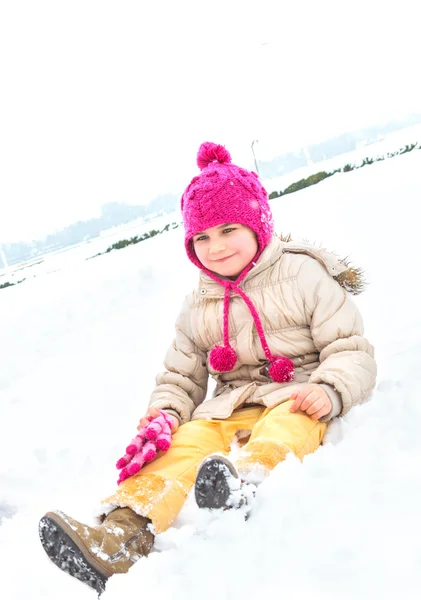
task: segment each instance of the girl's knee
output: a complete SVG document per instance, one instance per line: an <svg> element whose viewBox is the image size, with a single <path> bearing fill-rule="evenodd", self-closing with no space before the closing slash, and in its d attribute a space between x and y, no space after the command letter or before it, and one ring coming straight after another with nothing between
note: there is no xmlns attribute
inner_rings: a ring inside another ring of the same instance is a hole
<svg viewBox="0 0 421 600"><path fill-rule="evenodd" d="M267 409L263 415L263 417L265 417L269 415L276 416L274 415L287 414L291 414L289 415L295 414L290 412L290 409L293 403L292 399L285 401L270 409Z"/></svg>
<svg viewBox="0 0 421 600"><path fill-rule="evenodd" d="M217 422L206 420L193 420L181 425L173 436L172 446L178 446L193 445L205 448L205 447L210 446L212 450L215 448L220 448L222 438L219 426Z"/></svg>

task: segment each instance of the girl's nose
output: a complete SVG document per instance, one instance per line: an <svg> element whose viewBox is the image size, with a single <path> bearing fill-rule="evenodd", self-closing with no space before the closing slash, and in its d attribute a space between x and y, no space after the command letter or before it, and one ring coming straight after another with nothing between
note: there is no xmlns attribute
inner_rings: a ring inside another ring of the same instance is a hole
<svg viewBox="0 0 421 600"><path fill-rule="evenodd" d="M214 254L219 253L225 250L226 248L225 244L219 243L215 243L211 245L209 251L210 254Z"/></svg>

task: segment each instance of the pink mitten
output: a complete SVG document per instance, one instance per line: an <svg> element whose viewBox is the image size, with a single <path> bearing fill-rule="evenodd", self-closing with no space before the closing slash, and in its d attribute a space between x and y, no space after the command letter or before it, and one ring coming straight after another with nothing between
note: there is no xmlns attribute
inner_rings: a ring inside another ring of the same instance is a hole
<svg viewBox="0 0 421 600"><path fill-rule="evenodd" d="M172 438L171 429L172 421L162 410L160 416L155 418L145 427L143 427L127 447L125 455L117 461L116 467L121 470L118 481L118 485L129 477L138 473L145 463L153 461L157 455L157 451L167 451L171 444Z"/></svg>

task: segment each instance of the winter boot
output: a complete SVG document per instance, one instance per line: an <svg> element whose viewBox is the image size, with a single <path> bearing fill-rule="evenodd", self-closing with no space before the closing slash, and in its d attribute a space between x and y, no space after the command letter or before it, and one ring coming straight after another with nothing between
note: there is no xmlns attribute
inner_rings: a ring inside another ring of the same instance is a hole
<svg viewBox="0 0 421 600"><path fill-rule="evenodd" d="M234 465L225 457L220 455L211 455L204 460L199 469L196 477L195 486L195 496L196 502L199 508L217 509L221 508L226 509L235 508L239 508L250 503L255 494L256 487L241 480Z"/></svg>
<svg viewBox="0 0 421 600"><path fill-rule="evenodd" d="M40 520L39 531L41 542L48 556L59 568L95 589L100 594L104 591L107 579L114 574L127 572L130 567L142 556L148 556L154 541L154 536L147 526L151 522L144 517L138 515L129 508L119 508L110 513L101 525L94 527L90 527L79 522L58 511L48 513Z"/></svg>

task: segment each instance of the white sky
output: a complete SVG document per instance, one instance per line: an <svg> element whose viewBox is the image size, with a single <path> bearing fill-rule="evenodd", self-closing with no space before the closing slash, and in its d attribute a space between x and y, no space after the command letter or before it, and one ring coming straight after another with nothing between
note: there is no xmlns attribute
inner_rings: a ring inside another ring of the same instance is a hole
<svg viewBox="0 0 421 600"><path fill-rule="evenodd" d="M412 0L391 3L369 0L344 3L322 0L262 0L162 1L56 0L5 0L0 6L0 242L37 236L69 222L98 214L101 203L112 201L144 203L160 192L182 190L196 172L195 156L201 141L209 140L225 144L236 162L252 167L251 140L259 139L258 156L297 147L303 140L320 139L337 132L421 109L421 87L419 76L418 4Z"/></svg>

